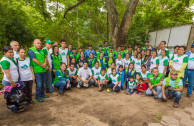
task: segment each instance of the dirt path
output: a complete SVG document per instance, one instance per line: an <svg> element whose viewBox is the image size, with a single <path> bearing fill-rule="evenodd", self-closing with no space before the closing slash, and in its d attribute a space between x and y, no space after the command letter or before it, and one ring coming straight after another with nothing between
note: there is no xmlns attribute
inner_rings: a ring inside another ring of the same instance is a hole
<svg viewBox="0 0 194 126"><path fill-rule="evenodd" d="M184 93L182 98L178 109L172 108L173 100L169 100L168 102L164 103L159 100L154 100L153 97L144 97L135 94L131 95L126 95L122 92L118 93L108 93L104 91L100 93L97 90L97 88L91 88L89 89L74 89L65 92L65 96L52 96L43 103L37 103L33 105L28 106L26 111L22 113L13 113L6 109L5 102L2 94L0 97L0 126L5 125L11 126L16 125L31 126L41 125L48 126L52 125L55 126L118 126L147 126L149 122L155 123L160 122L160 118L165 115L172 115L176 109L181 111L186 107L190 107L194 97L186 98Z"/></svg>

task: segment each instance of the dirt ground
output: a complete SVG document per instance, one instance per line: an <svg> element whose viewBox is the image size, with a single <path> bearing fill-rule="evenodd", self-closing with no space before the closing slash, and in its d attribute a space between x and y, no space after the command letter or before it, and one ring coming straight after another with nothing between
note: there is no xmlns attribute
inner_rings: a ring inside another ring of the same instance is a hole
<svg viewBox="0 0 194 126"><path fill-rule="evenodd" d="M72 90L66 91L64 96L51 96L51 94L49 99L45 99L44 103L36 103L35 105L31 105L27 106L25 112L19 113L13 113L6 108L5 101L2 94L0 97L0 126L4 125L11 126L21 125L26 126L41 126L39 125L48 126L103 126L146 126L152 122L160 122L161 117L165 115L172 115L175 110L182 111L186 107L191 106L191 102L194 101L194 95L190 98L185 97L186 88L185 90L178 109L172 107L173 101L172 99L167 102L163 102L159 100L154 100L153 96L145 96L145 97L135 94L131 95L127 95L122 92L118 93L112 92L108 94L105 90L101 93L97 91L99 89L95 88L82 89L78 89L74 88ZM36 95L33 93L33 97Z"/></svg>

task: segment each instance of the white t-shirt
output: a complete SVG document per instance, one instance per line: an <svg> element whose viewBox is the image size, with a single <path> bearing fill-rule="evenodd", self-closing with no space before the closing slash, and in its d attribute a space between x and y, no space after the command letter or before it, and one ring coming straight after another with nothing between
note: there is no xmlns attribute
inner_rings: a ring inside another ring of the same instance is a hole
<svg viewBox="0 0 194 126"><path fill-rule="evenodd" d="M136 58L133 60L134 68L136 71L136 72L140 73L141 71L142 60L140 58L139 60Z"/></svg>
<svg viewBox="0 0 194 126"><path fill-rule="evenodd" d="M47 48L45 47L41 50L46 49L47 51L47 56L50 67L52 70L52 65L51 54Z"/></svg>
<svg viewBox="0 0 194 126"><path fill-rule="evenodd" d="M84 67L82 67L78 70L78 74L77 75L81 77L83 80L87 80L91 75L92 77L92 72L90 68L84 69Z"/></svg>
<svg viewBox="0 0 194 126"><path fill-rule="evenodd" d="M176 69L174 70L179 70L180 68L183 64L185 57L186 59L187 60L188 60L188 56L184 54L185 55L179 56L177 55L179 54L173 54L175 55L171 58L172 62L172 66ZM183 69L183 71L184 71L184 70Z"/></svg>
<svg viewBox="0 0 194 126"><path fill-rule="evenodd" d="M109 77L112 73L112 69L110 68L108 68L107 73L107 74Z"/></svg>
<svg viewBox="0 0 194 126"><path fill-rule="evenodd" d="M75 67L73 71L70 70L70 68L67 68L67 69L69 73L69 75L76 75L77 73L77 69Z"/></svg>
<svg viewBox="0 0 194 126"><path fill-rule="evenodd" d="M188 65L188 69L194 69L194 53L191 52L190 57L189 55Z"/></svg>
<svg viewBox="0 0 194 126"><path fill-rule="evenodd" d="M130 57L127 61L126 57L124 60L125 68L128 68L128 66L132 60L131 59Z"/></svg>
<svg viewBox="0 0 194 126"><path fill-rule="evenodd" d="M159 73L163 73L164 69L164 66L168 66L168 61L169 61L167 57L167 56L163 57L162 59L162 57L158 60L160 61L159 64L159 68L158 66L159 72ZM165 72L166 74L166 71Z"/></svg>
<svg viewBox="0 0 194 126"><path fill-rule="evenodd" d="M162 58L161 53L162 49L161 49L158 51L158 55L159 59ZM168 51L168 49L166 47L164 50Z"/></svg>
<svg viewBox="0 0 194 126"><path fill-rule="evenodd" d="M141 78L146 79L147 79L150 74L147 70L145 74L142 72L140 74Z"/></svg>
<svg viewBox="0 0 194 126"><path fill-rule="evenodd" d="M51 47L49 50L50 54L54 52L53 51Z"/></svg>
<svg viewBox="0 0 194 126"><path fill-rule="evenodd" d="M157 57L153 58L152 56L150 63L151 64L150 67L151 71L155 66L156 68L157 63L159 63L159 58Z"/></svg>
<svg viewBox="0 0 194 126"><path fill-rule="evenodd" d="M116 59L116 69L118 70L120 65L122 65L123 59L118 60L120 59Z"/></svg>
<svg viewBox="0 0 194 126"><path fill-rule="evenodd" d="M105 80L106 79L108 79L108 77L106 73L103 77L101 74L98 76L98 80L101 82Z"/></svg>
<svg viewBox="0 0 194 126"><path fill-rule="evenodd" d="M101 70L101 66L100 68L99 66L97 70L94 66L92 69L92 73L95 79L97 79L100 74Z"/></svg>
<svg viewBox="0 0 194 126"><path fill-rule="evenodd" d="M24 60L19 60L18 58L18 65L19 69L20 79L22 81L28 81L33 80L33 77L32 72L30 68L30 60L27 56Z"/></svg>
<svg viewBox="0 0 194 126"><path fill-rule="evenodd" d="M63 49L59 48L59 53L61 56L61 62L66 64L67 65L68 65L67 62L68 49L67 48Z"/></svg>
<svg viewBox="0 0 194 126"><path fill-rule="evenodd" d="M16 62L16 58L19 58L19 54L14 50L13 49L14 55L14 59Z"/></svg>
<svg viewBox="0 0 194 126"><path fill-rule="evenodd" d="M116 85L118 81L119 81L119 82L118 86L121 86L121 80L119 75L117 73L116 76L115 75L114 77L112 73L109 77L109 81L111 79L113 84Z"/></svg>

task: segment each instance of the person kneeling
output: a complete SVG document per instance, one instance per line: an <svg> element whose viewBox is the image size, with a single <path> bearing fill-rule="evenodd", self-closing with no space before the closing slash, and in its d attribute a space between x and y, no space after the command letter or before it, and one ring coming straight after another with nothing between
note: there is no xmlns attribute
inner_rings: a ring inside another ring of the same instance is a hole
<svg viewBox="0 0 194 126"><path fill-rule="evenodd" d="M63 92L64 88L69 89L71 88L71 86L68 74L66 70L66 64L65 63L61 63L60 68L60 70L57 70L55 73L55 78L53 82L54 84L54 86L59 87L59 94L63 96L64 95Z"/></svg>
<svg viewBox="0 0 194 126"><path fill-rule="evenodd" d="M101 72L100 76L99 74L97 81L98 79L98 84L99 88L98 91L101 92L102 91L104 86L106 86L107 81L108 83L108 77L106 73L105 75L106 70L104 69L102 69Z"/></svg>
<svg viewBox="0 0 194 126"><path fill-rule="evenodd" d="M116 70L114 67L112 70L112 74L109 76L109 80L108 78L110 85L109 83L109 88L113 89L113 91L118 92L120 91L121 81L120 77L117 73L116 75ZM107 89L107 92L110 92L110 89ZM111 84L110 82L111 80Z"/></svg>
<svg viewBox="0 0 194 126"><path fill-rule="evenodd" d="M137 85L135 81L133 76L132 75L127 83L127 88L124 92L124 93L129 94L133 94L135 91L137 87Z"/></svg>
<svg viewBox="0 0 194 126"><path fill-rule="evenodd" d="M183 89L183 83L181 79L179 78L178 77L178 72L176 71L171 71L170 73L170 77L165 78L163 82L162 88L163 100L166 101L168 101L166 100L174 97L175 97L175 98L174 102L173 107L178 108L179 102L179 101L181 98L182 93Z"/></svg>
<svg viewBox="0 0 194 126"><path fill-rule="evenodd" d="M145 83L144 82L143 78L140 78L139 83L137 87L137 93L139 93L141 95L145 96L146 91L148 88L147 84Z"/></svg>

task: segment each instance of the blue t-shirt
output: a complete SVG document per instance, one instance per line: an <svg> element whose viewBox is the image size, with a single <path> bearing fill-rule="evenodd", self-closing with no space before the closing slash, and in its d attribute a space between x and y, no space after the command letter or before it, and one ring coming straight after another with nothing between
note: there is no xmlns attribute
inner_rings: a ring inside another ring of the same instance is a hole
<svg viewBox="0 0 194 126"><path fill-rule="evenodd" d="M175 88L175 80L171 80L170 78L170 81L169 86L171 86L174 90ZM183 83L181 79L178 84L178 87L183 86ZM165 78L162 85L166 85L166 80Z"/></svg>

